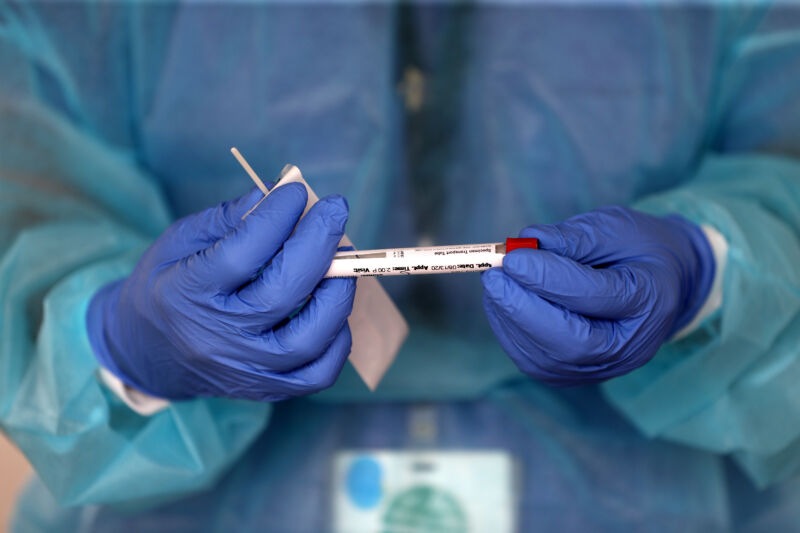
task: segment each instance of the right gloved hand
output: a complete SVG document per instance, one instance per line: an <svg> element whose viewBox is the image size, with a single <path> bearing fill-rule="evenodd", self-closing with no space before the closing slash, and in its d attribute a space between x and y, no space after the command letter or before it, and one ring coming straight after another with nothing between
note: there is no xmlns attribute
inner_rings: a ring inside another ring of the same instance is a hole
<svg viewBox="0 0 800 533"><path fill-rule="evenodd" d="M323 197L298 224L308 197L302 184L287 184L276 189L244 220L239 219L261 196L257 188L236 200L178 220L145 252L131 276L102 287L93 297L87 315L88 336L99 362L125 383L145 393L169 399L213 396L273 401L320 391L334 384L350 352L351 334L346 320L353 306L355 279L322 279L343 235L349 209L343 196Z"/></svg>

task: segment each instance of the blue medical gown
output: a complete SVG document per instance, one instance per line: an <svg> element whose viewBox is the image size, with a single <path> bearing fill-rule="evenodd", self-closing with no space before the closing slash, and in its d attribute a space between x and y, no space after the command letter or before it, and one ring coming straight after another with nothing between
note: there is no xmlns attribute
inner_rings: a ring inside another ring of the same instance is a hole
<svg viewBox="0 0 800 533"><path fill-rule="evenodd" d="M0 4L0 426L28 457L39 476L22 498L15 526L20 531L220 530L325 531L330 520L331 457L345 449L501 449L516 459L522 479L516 504L521 530L760 530L798 524L800 419L800 166L792 158L800 152L800 9L794 7L578 3L360 4L91 4L71 3ZM175 218L242 193L250 184L226 150L234 144L266 178L291 161L319 194L342 193L351 204L348 234L360 248L500 240L530 223L553 222L603 204L628 204L655 213L675 212L719 230L729 242L722 308L686 339L666 344L645 367L598 387L552 390L520 374L497 345L483 315L477 275L413 276L382 281L411 324L411 335L376 393L369 393L349 366L332 389L312 398L271 404L215 399L176 402L150 418L135 414L99 382L83 322L87 303L98 287L131 271L143 249ZM419 442L408 422L421 407L434 413L435 435Z"/></svg>

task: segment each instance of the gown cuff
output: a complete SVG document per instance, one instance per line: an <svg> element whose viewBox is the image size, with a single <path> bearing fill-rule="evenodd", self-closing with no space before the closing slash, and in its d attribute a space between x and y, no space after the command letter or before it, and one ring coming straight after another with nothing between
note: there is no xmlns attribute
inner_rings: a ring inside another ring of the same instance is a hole
<svg viewBox="0 0 800 533"><path fill-rule="evenodd" d="M723 280L727 261L728 243L724 236L718 231L710 225L702 225L701 228L707 239L711 249L715 262L715 270L714 277L710 291L705 301L693 319L684 327L673 335L671 341L679 340L687 336L696 330L705 319L711 315L722 306L723 298Z"/></svg>
<svg viewBox="0 0 800 533"><path fill-rule="evenodd" d="M170 405L169 401L164 399L155 397L139 391L123 382L107 369L100 367L98 371L98 376L101 382L113 392L121 400L134 411L143 416L150 416L159 412L165 409Z"/></svg>

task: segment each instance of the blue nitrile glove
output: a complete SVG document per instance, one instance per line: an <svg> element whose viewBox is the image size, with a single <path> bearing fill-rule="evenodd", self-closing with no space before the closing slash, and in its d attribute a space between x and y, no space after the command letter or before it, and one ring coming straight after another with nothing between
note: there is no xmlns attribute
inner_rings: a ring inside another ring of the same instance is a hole
<svg viewBox="0 0 800 533"><path fill-rule="evenodd" d="M631 371L650 360L665 340L692 320L705 300L713 280L715 263L708 241L700 228L679 216L658 218L623 207L608 207L574 217L560 224L531 226L521 232L520 237L537 237L540 241L540 250L522 249L513 251L504 258L503 267L489 270L482 275L485 310L490 324L502 347L524 373L551 384L576 385L600 381Z"/></svg>
<svg viewBox="0 0 800 533"><path fill-rule="evenodd" d="M239 218L262 197L257 189L232 202L178 220L145 252L131 276L103 287L93 298L87 314L88 335L100 363L128 385L155 396L171 399L212 396L271 401L312 393L330 386L335 381L350 352L351 336L347 320L353 304L356 282L352 279L322 279L343 235L348 213L347 202L340 196L323 197L298 224L308 196L302 184L288 184L275 190L244 221Z"/></svg>

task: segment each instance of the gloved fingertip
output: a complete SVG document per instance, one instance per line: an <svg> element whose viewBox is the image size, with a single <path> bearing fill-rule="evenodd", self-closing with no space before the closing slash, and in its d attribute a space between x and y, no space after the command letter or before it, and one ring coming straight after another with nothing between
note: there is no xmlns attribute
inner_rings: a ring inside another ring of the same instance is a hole
<svg viewBox="0 0 800 533"><path fill-rule="evenodd" d="M334 195L329 195L321 199L319 203L324 203L330 206L329 209L331 214L337 213L341 213L345 215L349 214L349 205L345 197L337 194L332 194Z"/></svg>
<svg viewBox="0 0 800 533"><path fill-rule="evenodd" d="M487 295L494 299L503 298L505 283L504 275L500 268L492 268L482 273L481 278L482 283Z"/></svg>
<svg viewBox="0 0 800 533"><path fill-rule="evenodd" d="M288 183L279 187L273 192L271 194L287 194L297 195L301 200L302 198L304 205L307 200L308 194L305 186L301 183L295 182L291 182L293 183Z"/></svg>
<svg viewBox="0 0 800 533"><path fill-rule="evenodd" d="M519 234L519 238L535 238L539 240L538 247L539 249L555 251L560 250L563 243L563 237L559 229L554 225L543 224L541 225L531 225L521 230Z"/></svg>
<svg viewBox="0 0 800 533"><path fill-rule="evenodd" d="M349 301L351 306L356 290L356 278L328 278L322 280L319 287L328 290L335 290L343 302Z"/></svg>
<svg viewBox="0 0 800 533"><path fill-rule="evenodd" d="M324 219L334 222L339 231L343 232L349 215L349 207L345 197L338 195L329 195L322 199L318 202L319 208Z"/></svg>
<svg viewBox="0 0 800 533"><path fill-rule="evenodd" d="M538 224L534 225L531 225L524 228L519 232L519 238L536 238L541 240L542 237L547 238L552 231L554 226L543 224Z"/></svg>
<svg viewBox="0 0 800 533"><path fill-rule="evenodd" d="M305 208L307 201L307 192L304 186L299 183L290 183L281 186L272 191L257 208L253 210L253 214L260 215L266 214L274 210L277 205L280 210L298 211L301 213ZM254 205L263 195L257 187L259 198L252 204Z"/></svg>
<svg viewBox="0 0 800 533"><path fill-rule="evenodd" d="M517 274L528 269L530 258L524 252L528 250L516 250L507 254L503 259L503 270L511 275Z"/></svg>
<svg viewBox="0 0 800 533"><path fill-rule="evenodd" d="M357 288L357 278L346 278L347 284L347 291L350 308L352 313L352 306L353 308L355 295Z"/></svg>

